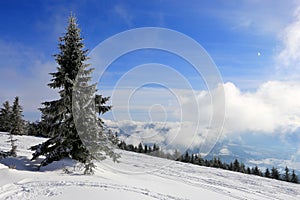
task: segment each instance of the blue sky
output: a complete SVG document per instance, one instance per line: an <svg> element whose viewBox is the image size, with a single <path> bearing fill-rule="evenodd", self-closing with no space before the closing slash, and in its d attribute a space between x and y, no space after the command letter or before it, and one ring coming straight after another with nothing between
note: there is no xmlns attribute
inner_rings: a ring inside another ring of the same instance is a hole
<svg viewBox="0 0 300 200"><path fill-rule="evenodd" d="M0 32L1 56L1 70L14 67L17 73L27 76L33 75L29 72L37 62L43 64L53 62L53 54L57 53L57 38L63 34L70 11L76 13L87 48L92 49L103 40L115 34L129 29L149 26L170 28L183 33L194 39L204 47L213 59L220 71L224 80L233 82L243 89L252 89L257 87L260 83L274 77L274 56L281 43L279 36L284 28L295 19L293 15L296 3L292 1L288 3L284 1L263 1L190 1L186 3L178 1L57 1L2 1L0 14L1 26ZM259 51L262 56L257 56Z"/></svg>
<svg viewBox="0 0 300 200"><path fill-rule="evenodd" d="M171 29L186 35L200 44L207 52L215 63L224 82L223 86L226 96L226 116L224 128L225 135L230 136L239 133L253 132L268 135L275 135L283 140L289 136L300 139L295 133L299 131L300 121L299 101L300 95L299 87L300 39L300 1L268 0L264 1L248 0L242 1L238 0L192 1L159 0L149 1L107 1L99 0L76 1L39 1L11 0L0 2L0 72L0 102L7 100L12 101L15 96L19 96L24 109L25 118L31 120L38 120L40 115L37 109L43 101L57 98L56 91L50 90L47 86L51 78L48 73L56 71L56 65L52 55L58 53L58 39L65 31L68 17L71 12L75 13L78 19L86 47L92 51L99 44L111 36L130 29L145 27L159 27ZM123 77L135 67L147 63L159 63L172 67L183 77L188 80L196 95L196 104L202 109L200 120L207 122L211 118L210 95L214 93L218 96L218 90L207 92L204 81L187 62L167 52L150 49L128 53L122 56L113 63L106 72L99 85L100 92L111 97L116 86ZM140 121L157 121L166 120L175 121L181 117L179 108L184 108L188 112L193 111L195 103L190 102L187 90L176 86L169 88L155 86L151 89L148 85L140 89L130 100L132 104L133 113L132 119ZM115 114L119 114L119 119L126 119L125 115L128 91L126 87L119 91L118 96L113 103ZM177 81L161 71L151 75L175 82ZM112 112L104 117L112 120L114 112ZM135 73L136 77L127 86L142 77Z"/></svg>
<svg viewBox="0 0 300 200"><path fill-rule="evenodd" d="M65 1L2 1L0 14L1 26L0 33L1 57L2 61L0 65L2 85L1 90L1 102L16 95L20 95L19 90L30 91L32 85L47 83L50 77L46 74L56 69L52 55L58 52L57 45L58 37L64 33L69 13L74 12L78 19L87 48L91 50L104 40L113 35L126 30L141 27L163 27L178 31L192 38L202 45L215 62L225 83L230 81L242 90L254 90L265 81L271 80L286 79L278 74L278 64L275 58L285 46L282 36L283 30L296 20L295 11L298 4L294 1L263 1L191 1L184 3L179 1ZM141 51L115 63L111 68L112 73L123 72L138 63L159 62L163 60L171 61L167 64L178 63L178 70L190 77L194 74L190 67L184 67L184 61L166 54L150 53ZM109 87L117 81L119 76L110 77L106 76L102 85ZM32 119L31 113L34 110L25 107L25 116ZM24 86L27 79L31 82ZM9 93L4 86L10 88ZM192 85L197 89L197 83ZM35 83L33 79L39 79ZM39 94L33 93L33 100L34 96Z"/></svg>
<svg viewBox="0 0 300 200"><path fill-rule="evenodd" d="M53 62L51 55L57 53L57 39L65 30L67 18L71 11L75 13L78 19L87 48L92 49L99 43L110 36L129 29L149 26L170 28L183 33L196 40L206 49L217 65L225 82L232 81L243 89L254 89L264 80L268 80L274 63L274 53L281 44L279 37L280 32L293 20L293 14L296 3L281 1L266 1L262 2L256 1L190 1L186 3L179 1L59 1L20 1L2 1L0 15L2 28L0 32L1 44L5 50L1 55L4 61L1 65L1 69L12 65L16 65L18 72L26 74L34 61L43 62ZM20 51L17 56L8 54L13 54ZM262 56L257 56L259 51Z"/></svg>

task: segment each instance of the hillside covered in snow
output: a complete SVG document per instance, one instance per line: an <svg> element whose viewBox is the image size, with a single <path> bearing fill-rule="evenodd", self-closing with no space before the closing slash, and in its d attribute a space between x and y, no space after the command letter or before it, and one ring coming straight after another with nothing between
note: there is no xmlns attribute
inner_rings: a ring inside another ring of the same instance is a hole
<svg viewBox="0 0 300 200"><path fill-rule="evenodd" d="M53 163L37 171L35 163L30 161L31 156L31 152L27 150L30 146L38 143L44 140L43 138L38 138L27 136L16 136L18 146L17 151L18 157L1 159L0 164L0 200L15 200L36 199L40 200L51 199L61 200L70 199L79 199L88 198L89 200L98 199L113 199L148 200L157 199L161 200L206 199L260 199L279 199L286 200L291 199L300 200L300 184L295 184L249 175L217 169L198 166L158 158L130 152L120 151L122 157L119 163L114 163L109 160L97 163L95 175L89 176L82 175L80 165L69 159L65 159L61 161ZM0 133L0 150L9 150L10 146L6 142L9 136L5 133Z"/></svg>

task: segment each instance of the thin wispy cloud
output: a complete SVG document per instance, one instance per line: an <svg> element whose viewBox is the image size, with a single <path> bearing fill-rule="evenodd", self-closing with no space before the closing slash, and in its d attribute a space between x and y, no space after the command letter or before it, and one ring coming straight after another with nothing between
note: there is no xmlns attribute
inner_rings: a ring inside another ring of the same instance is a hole
<svg viewBox="0 0 300 200"><path fill-rule="evenodd" d="M282 47L279 47L279 52L275 55L276 65L277 63L278 74L282 76L285 76L286 79L299 79L300 65L300 11L300 7L299 7L295 10L294 15L294 20L288 25L285 28L280 34L280 39L282 42Z"/></svg>
<svg viewBox="0 0 300 200"><path fill-rule="evenodd" d="M130 11L122 4L118 4L114 6L114 10L117 15L123 20L125 21L125 23L129 26L127 27L132 27L133 25L133 16L131 12L130 14Z"/></svg>

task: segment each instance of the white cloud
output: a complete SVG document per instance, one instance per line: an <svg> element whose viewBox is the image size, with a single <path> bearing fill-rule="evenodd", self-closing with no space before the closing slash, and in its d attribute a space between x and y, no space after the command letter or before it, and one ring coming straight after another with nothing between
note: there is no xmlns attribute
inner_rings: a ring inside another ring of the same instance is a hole
<svg viewBox="0 0 300 200"><path fill-rule="evenodd" d="M57 97L56 92L50 89L47 85L52 77L48 73L55 71L55 63L53 62L43 61L43 57L34 51L30 48L19 44L12 44L0 41L0 47L3 51L0 52L0 57L4 62L1 63L1 69L0 78L1 82L0 87L0 94L1 92L0 101L1 103L7 100L12 102L15 96L20 96L20 102L23 107L26 119L35 120L39 119L39 112L37 109L41 106L41 102L52 99Z"/></svg>
<svg viewBox="0 0 300 200"><path fill-rule="evenodd" d="M289 82L272 81L262 84L255 92L244 92L240 90L232 83L227 83L223 85L225 92L226 109L225 122L222 133L224 137L239 136L248 132L259 134L277 135L283 138L287 135L291 134L300 129L300 82ZM143 141L163 144L182 149L198 147L202 148L201 152L209 152L220 137L220 128L224 124L210 125L213 110L216 110L215 114L222 116L222 113L218 113L218 104L225 103L216 101L216 104L212 105L210 96L213 92L217 98L218 89L210 92L204 91L195 91L199 110L195 104L193 98L188 98L188 92L184 90L177 90L178 99L179 103L170 107L165 107L168 115L172 115L168 119L178 119L172 122L168 122L157 123L152 121L140 122L134 122L127 118L126 122L121 120L114 125L127 131L129 141L136 143ZM162 95L166 93L162 90L153 89L148 91L146 89L142 95L145 102L139 100L139 111L147 112L151 103L151 97L157 100L167 101L169 97ZM150 123L154 123L155 127L148 129L143 128L146 122ZM185 113L186 116L183 121L179 121L178 113ZM169 131L163 132L158 131L163 128ZM115 105L115 109L119 109L118 105ZM199 121L195 120L199 114ZM224 149L224 154L228 152ZM121 95L118 99L122 99Z"/></svg>
<svg viewBox="0 0 300 200"><path fill-rule="evenodd" d="M290 169L295 169L299 170L300 168L300 163L298 159L298 161L292 160L286 160L274 158L265 158L267 159L255 160L253 159L248 161L249 163L253 165L270 166L275 166L281 168L283 170L287 165L289 168Z"/></svg>
<svg viewBox="0 0 300 200"><path fill-rule="evenodd" d="M298 82L287 82L271 81L263 84L254 92L241 92L236 86L231 83L226 83L224 86L226 98L226 120L224 130L228 133L238 133L250 131L253 132L259 132L269 134L288 134L300 127L300 83Z"/></svg>
<svg viewBox="0 0 300 200"><path fill-rule="evenodd" d="M282 42L282 46L279 51L275 58L277 63L278 70L280 75L285 75L285 77L289 79L292 78L299 78L300 66L300 11L300 7L298 7L295 12L294 14L294 18L293 22L286 26L284 30L280 33L280 38Z"/></svg>
<svg viewBox="0 0 300 200"><path fill-rule="evenodd" d="M231 155L232 154L228 149L227 147L224 147L220 150L220 154L223 155Z"/></svg>

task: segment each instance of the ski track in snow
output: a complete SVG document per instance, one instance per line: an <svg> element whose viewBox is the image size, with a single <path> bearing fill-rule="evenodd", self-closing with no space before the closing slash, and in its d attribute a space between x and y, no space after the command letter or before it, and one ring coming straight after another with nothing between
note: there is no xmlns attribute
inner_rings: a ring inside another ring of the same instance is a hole
<svg viewBox="0 0 300 200"><path fill-rule="evenodd" d="M140 188L136 187L131 187L124 185L112 184L93 182L85 182L63 181L58 181L40 182L28 181L22 181L15 184L11 184L1 187L0 194L0 199L9 200L14 200L18 199L27 200L39 199L42 195L48 197L61 195L63 191L68 187L81 187L96 188L104 190L120 190L139 194L143 196L151 197L152 199L163 200L186 200L186 199L175 197L168 195L163 194L154 192L147 189Z"/></svg>
<svg viewBox="0 0 300 200"><path fill-rule="evenodd" d="M287 188L281 186L282 181L272 180L277 182L277 186L273 186L276 184L268 185L260 185L262 189L268 187L268 190L259 190L258 184L260 183L256 181L252 181L253 175L243 175L246 177L237 177L237 179L233 178L234 176L238 176L242 175L234 172L229 172L225 173L219 172L213 172L217 169L208 169L210 174L205 174L199 170L192 168L195 167L188 164L178 163L179 166L170 165L167 169L161 170L155 175L165 178L171 179L182 182L186 184L216 192L221 194L232 198L241 200L260 199L260 198L274 200L286 200L288 195L289 200L292 196L296 197L292 199L298 200L300 196L300 191L293 189L286 190ZM182 165L189 165L189 167L187 168L182 167ZM262 178L265 184L268 179ZM233 190L241 192L237 195L236 192L232 192ZM279 194L283 195L284 197L277 196ZM230 178L227 173L232 176ZM254 177L259 179L262 177ZM214 177L215 174L218 178ZM239 180L240 182L236 181Z"/></svg>

